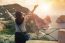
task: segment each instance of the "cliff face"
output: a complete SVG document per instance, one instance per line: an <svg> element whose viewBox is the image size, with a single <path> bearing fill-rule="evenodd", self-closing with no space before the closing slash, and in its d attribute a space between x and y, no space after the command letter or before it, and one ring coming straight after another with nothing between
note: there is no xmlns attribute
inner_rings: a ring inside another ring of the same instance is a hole
<svg viewBox="0 0 65 43"><path fill-rule="evenodd" d="M29 9L20 5L16 3L14 4L4 5L3 8L4 6L6 10L7 9L11 12L15 12L13 10L17 11L21 11L21 12L25 13L29 12Z"/></svg>
<svg viewBox="0 0 65 43"><path fill-rule="evenodd" d="M6 8L13 16L15 12L16 11L20 11L24 13L28 13L30 10L28 8L21 6L20 5L15 3L15 4L4 5L0 6L0 17L3 17L8 18L9 16L7 15Z"/></svg>
<svg viewBox="0 0 65 43"><path fill-rule="evenodd" d="M57 23L65 23L65 15L61 15L59 18L58 16Z"/></svg>

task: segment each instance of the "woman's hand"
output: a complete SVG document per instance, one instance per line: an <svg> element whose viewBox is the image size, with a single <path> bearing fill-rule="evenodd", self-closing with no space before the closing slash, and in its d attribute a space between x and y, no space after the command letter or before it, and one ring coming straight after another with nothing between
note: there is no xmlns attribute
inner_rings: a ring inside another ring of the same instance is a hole
<svg viewBox="0 0 65 43"><path fill-rule="evenodd" d="M24 21L27 22L31 16L31 14L27 14L29 15L24 16Z"/></svg>

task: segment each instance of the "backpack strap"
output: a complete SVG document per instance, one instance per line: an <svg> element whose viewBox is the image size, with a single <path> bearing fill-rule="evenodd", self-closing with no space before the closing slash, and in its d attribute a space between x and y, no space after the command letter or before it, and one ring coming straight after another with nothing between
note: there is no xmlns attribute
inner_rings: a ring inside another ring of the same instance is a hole
<svg viewBox="0 0 65 43"><path fill-rule="evenodd" d="M22 32L19 24L18 27L21 32Z"/></svg>

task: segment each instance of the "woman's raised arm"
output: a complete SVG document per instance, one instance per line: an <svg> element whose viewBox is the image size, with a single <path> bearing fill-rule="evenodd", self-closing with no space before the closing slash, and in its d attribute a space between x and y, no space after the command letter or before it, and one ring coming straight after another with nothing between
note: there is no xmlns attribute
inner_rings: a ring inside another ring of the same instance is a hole
<svg viewBox="0 0 65 43"><path fill-rule="evenodd" d="M13 21L15 21L15 17L6 9L6 11Z"/></svg>

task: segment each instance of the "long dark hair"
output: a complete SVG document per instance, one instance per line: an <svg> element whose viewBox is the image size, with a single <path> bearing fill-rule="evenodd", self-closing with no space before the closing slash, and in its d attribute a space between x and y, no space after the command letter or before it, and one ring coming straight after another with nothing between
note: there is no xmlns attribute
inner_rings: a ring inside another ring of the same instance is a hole
<svg viewBox="0 0 65 43"><path fill-rule="evenodd" d="M22 17L23 14L21 12L17 11L16 10L15 17L16 17L15 21L17 25L21 25L23 23L24 19L23 15Z"/></svg>

